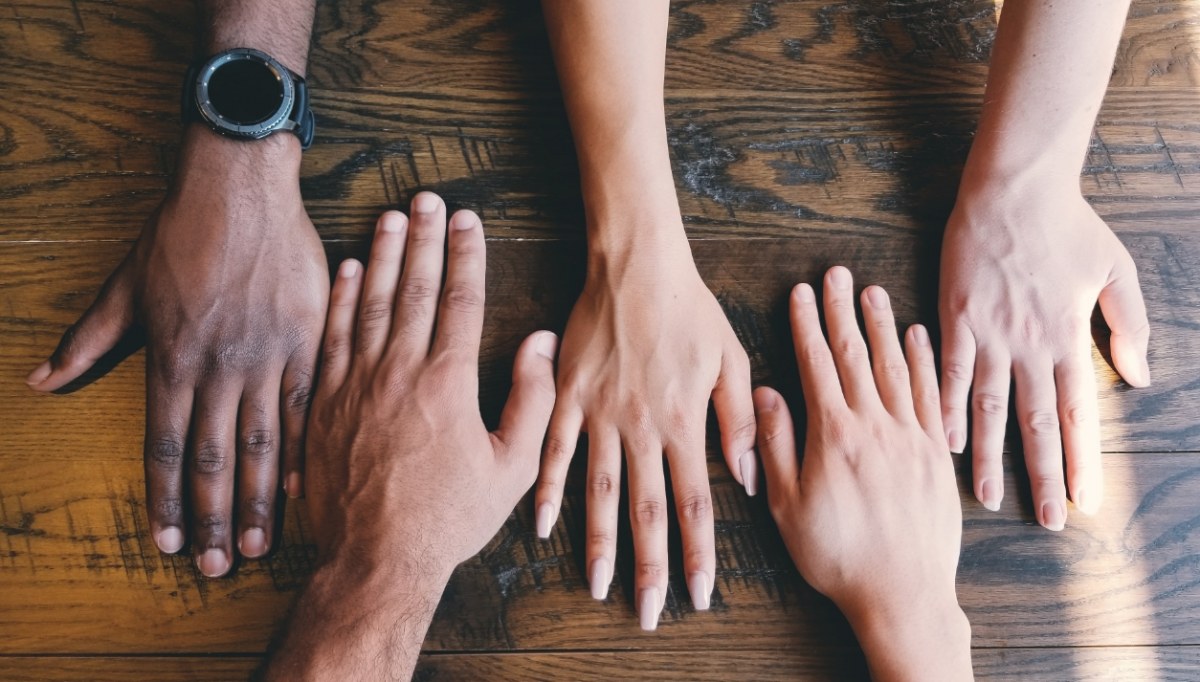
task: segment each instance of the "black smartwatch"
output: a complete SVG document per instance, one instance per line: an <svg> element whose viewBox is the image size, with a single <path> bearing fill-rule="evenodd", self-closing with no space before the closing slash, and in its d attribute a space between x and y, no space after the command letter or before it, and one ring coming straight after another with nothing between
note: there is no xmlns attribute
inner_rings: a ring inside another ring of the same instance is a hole
<svg viewBox="0 0 1200 682"><path fill-rule="evenodd" d="M234 48L219 53L189 68L183 87L182 114L184 123L201 121L218 134L242 140L260 140L278 131L290 131L298 137L304 150L313 142L315 123L309 104L308 90L304 80L266 53L251 48Z"/></svg>

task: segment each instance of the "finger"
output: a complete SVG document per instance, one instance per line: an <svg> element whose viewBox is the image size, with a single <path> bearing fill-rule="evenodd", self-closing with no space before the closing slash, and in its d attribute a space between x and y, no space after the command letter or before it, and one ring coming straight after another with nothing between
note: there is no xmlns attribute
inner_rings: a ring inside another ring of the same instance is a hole
<svg viewBox="0 0 1200 682"><path fill-rule="evenodd" d="M197 394L193 416L190 458L190 486L191 494L193 551L197 567L206 577L219 577L227 573L231 566L235 472L235 446L240 390L232 386L202 388Z"/></svg>
<svg viewBox="0 0 1200 682"><path fill-rule="evenodd" d="M585 552L588 569L588 578L592 597L600 601L607 597L615 565L619 516L621 462L620 440L616 432L605 428L595 428L590 431L587 470L586 515L587 535Z"/></svg>
<svg viewBox="0 0 1200 682"><path fill-rule="evenodd" d="M870 348L872 369L877 390L885 408L895 417L903 419L915 419L910 380L906 360L900 346L889 296L883 288L872 285L862 292L862 304Z"/></svg>
<svg viewBox="0 0 1200 682"><path fill-rule="evenodd" d="M1010 387L1012 380L1012 363L1006 352L984 346L977 351L971 402L973 428L972 437L972 466L975 496L986 508L993 511L998 510L1004 494L1002 453L1009 409Z"/></svg>
<svg viewBox="0 0 1200 682"><path fill-rule="evenodd" d="M968 329L957 322L945 320L943 315L942 374L941 405L943 422L949 447L952 452L961 453L965 448L967 429L967 404L974 371L976 349L974 337Z"/></svg>
<svg viewBox="0 0 1200 682"><path fill-rule="evenodd" d="M705 447L704 412L703 407L693 422L693 432L683 434L667 445L666 454L670 468L676 511L679 523L683 548L683 566L691 599L696 610L708 610L716 567L714 520L710 485Z"/></svg>
<svg viewBox="0 0 1200 682"><path fill-rule="evenodd" d="M407 217L397 211L387 211L379 218L366 269L357 319L356 352L362 357L365 367L373 367L380 356L387 340L392 322L399 276L404 257Z"/></svg>
<svg viewBox="0 0 1200 682"><path fill-rule="evenodd" d="M1053 367L1050 362L1017 361L1014 366L1014 372L1017 396L1017 412L1038 522L1049 530L1062 530L1065 525L1066 513L1061 441Z"/></svg>
<svg viewBox="0 0 1200 682"><path fill-rule="evenodd" d="M1113 271L1108 283L1100 293L1099 302L1103 315L1112 332L1110 341L1113 361L1118 372L1132 386L1145 387L1150 385L1150 374L1147 359L1150 328L1144 301L1140 288L1135 263L1125 251Z"/></svg>
<svg viewBox="0 0 1200 682"><path fill-rule="evenodd" d="M322 350L321 374L318 390L329 393L340 388L349 372L354 344L355 321L363 282L362 269L358 261L348 258L341 263L331 293Z"/></svg>
<svg viewBox="0 0 1200 682"><path fill-rule="evenodd" d="M810 409L815 408L829 409L846 406L831 352L821 329L816 303L815 293L810 285L802 283L793 288L790 303L790 318L796 357L805 399Z"/></svg>
<svg viewBox="0 0 1200 682"><path fill-rule="evenodd" d="M553 409L544 446L535 497L536 531L539 538L547 539L558 516L569 465L575 453L579 434L583 421L582 413L574 402L560 397Z"/></svg>
<svg viewBox="0 0 1200 682"><path fill-rule="evenodd" d="M742 484L748 496L754 496L758 488L758 468L754 450L754 442L756 431L751 385L750 363L746 354L735 338L723 355L721 372L712 394L712 398L720 430L722 449L727 463L736 480ZM700 415L699 422L704 423L704 416Z"/></svg>
<svg viewBox="0 0 1200 682"><path fill-rule="evenodd" d="M1077 509L1090 516L1099 510L1103 495L1103 480L1096 383L1090 352L1090 339L1085 338L1076 344L1077 350L1059 362L1054 370L1058 393L1059 416L1062 427L1070 495Z"/></svg>
<svg viewBox="0 0 1200 682"><path fill-rule="evenodd" d="M630 515L635 557L635 591L640 625L643 630L651 631L656 629L660 613L665 603L668 569L668 534L665 480L663 469L663 451L661 445L646 439L633 443L623 439L629 473Z"/></svg>
<svg viewBox="0 0 1200 682"><path fill-rule="evenodd" d="M762 458L767 485L768 500L773 511L786 501L798 496L800 468L796 452L794 428L790 412L783 398L775 389L763 386L755 390L754 398L758 427L758 447Z"/></svg>
<svg viewBox="0 0 1200 682"><path fill-rule="evenodd" d="M918 421L927 434L944 443L945 433L942 423L942 416L934 355L927 329L922 325L916 324L909 327L906 338L906 357L909 367L910 382L914 406Z"/></svg>
<svg viewBox="0 0 1200 682"><path fill-rule="evenodd" d="M306 426L313 393L312 379L319 349L303 343L293 353L284 370L280 389L279 406L283 429L282 452L282 467L285 493L292 498L300 498L304 493L304 475Z"/></svg>
<svg viewBox="0 0 1200 682"><path fill-rule="evenodd" d="M516 472L520 481L520 495L524 494L537 476L539 457L555 401L554 363L557 347L557 338L552 332L542 331L528 336L518 350L514 363L511 392L501 414L499 426L492 436L498 456Z"/></svg>
<svg viewBox="0 0 1200 682"><path fill-rule="evenodd" d="M65 332L53 354L27 376L26 383L37 391L54 391L78 378L118 344L134 322L134 310L131 289L131 272L128 256L106 281L89 309Z"/></svg>
<svg viewBox="0 0 1200 682"><path fill-rule="evenodd" d="M238 524L238 548L241 555L248 558L257 558L266 554L271 546L276 493L278 488L280 456L279 378L277 374L274 381L244 390L238 416L237 462Z"/></svg>
<svg viewBox="0 0 1200 682"><path fill-rule="evenodd" d="M829 336L829 341L838 375L847 404L853 408L875 405L879 404L879 396L872 377L866 345L857 322L853 292L853 280L850 272L842 266L835 266L828 271L825 278L824 310Z"/></svg>
<svg viewBox="0 0 1200 682"><path fill-rule="evenodd" d="M484 316L486 256L485 242L481 222L477 215L470 211L463 210L455 213L449 224L449 256L446 279L441 296L433 352L455 351L474 359L478 356Z"/></svg>
<svg viewBox="0 0 1200 682"><path fill-rule="evenodd" d="M151 532L160 551L172 554L182 550L185 539L183 473L189 423L193 405L193 389L191 385L175 380L155 368L153 348L147 351L146 426L144 449L144 462L147 493L147 507Z"/></svg>
<svg viewBox="0 0 1200 682"><path fill-rule="evenodd" d="M438 195L428 192L420 192L414 198L411 205L412 214L408 235L407 251L394 314L392 344L395 352L412 361L426 357L429 351L435 320L436 308L443 272L446 229L445 206Z"/></svg>

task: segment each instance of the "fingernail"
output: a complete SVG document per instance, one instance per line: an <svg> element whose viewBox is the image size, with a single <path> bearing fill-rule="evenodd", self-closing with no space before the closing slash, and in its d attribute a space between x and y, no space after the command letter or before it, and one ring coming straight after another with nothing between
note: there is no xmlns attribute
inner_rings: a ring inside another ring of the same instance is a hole
<svg viewBox="0 0 1200 682"><path fill-rule="evenodd" d="M52 372L53 368L51 363L48 359L32 371L25 380L28 385L34 386L44 381Z"/></svg>
<svg viewBox="0 0 1200 682"><path fill-rule="evenodd" d="M249 558L258 558L265 554L267 550L266 537L264 531L259 528L250 528L243 532L239 541L239 550L242 555Z"/></svg>
<svg viewBox="0 0 1200 682"><path fill-rule="evenodd" d="M1146 359L1142 358L1139 363L1137 380L1138 382L1135 387L1140 388L1149 387L1151 384L1150 370Z"/></svg>
<svg viewBox="0 0 1200 682"><path fill-rule="evenodd" d="M984 479L981 483L981 491L980 502L990 511L998 511L1002 498L1002 488L1000 483L991 479Z"/></svg>
<svg viewBox="0 0 1200 682"><path fill-rule="evenodd" d="M339 269L339 276L347 279L352 278L357 274L359 265L357 261L353 260L344 260Z"/></svg>
<svg viewBox="0 0 1200 682"><path fill-rule="evenodd" d="M286 493L289 498L296 499L302 496L302 481L301 474L297 472L291 472L286 477L284 487Z"/></svg>
<svg viewBox="0 0 1200 682"><path fill-rule="evenodd" d="M1041 509L1042 513L1043 526L1049 530L1056 531L1061 531L1065 526L1065 510L1061 502L1053 501L1044 503Z"/></svg>
<svg viewBox="0 0 1200 682"><path fill-rule="evenodd" d="M752 497L756 495L757 489L757 471L756 460L753 452L747 452L740 457L739 462L739 466L743 484L745 488L747 495Z"/></svg>
<svg viewBox="0 0 1200 682"><path fill-rule="evenodd" d="M230 565L227 555L222 549L216 548L212 548L199 555L196 560L197 566L203 575L207 577L214 578L223 576L229 569Z"/></svg>
<svg viewBox="0 0 1200 682"><path fill-rule="evenodd" d="M412 204L413 210L418 213L433 213L438 209L440 202L439 198L435 194L428 192L422 192L415 196Z"/></svg>
<svg viewBox="0 0 1200 682"><path fill-rule="evenodd" d="M469 230L481 224L477 215L470 211L458 211L453 217L450 226L452 230Z"/></svg>
<svg viewBox="0 0 1200 682"><path fill-rule="evenodd" d="M811 303L815 301L814 291L810 285L806 283L801 283L794 288L794 295L798 302Z"/></svg>
<svg viewBox="0 0 1200 682"><path fill-rule="evenodd" d="M710 603L710 593L709 582L707 574L702 571L696 571L689 575L688 580L688 586L693 602L694 608L701 611L709 609Z"/></svg>
<svg viewBox="0 0 1200 682"><path fill-rule="evenodd" d="M604 600L607 596L608 591L611 580L611 572L610 565L607 559L603 558L596 558L592 562L589 569L589 581L592 598L598 600Z"/></svg>
<svg viewBox="0 0 1200 682"><path fill-rule="evenodd" d="M873 286L867 289L867 296L868 300L873 307L880 310L886 310L889 306L889 297L885 290L878 286Z"/></svg>
<svg viewBox="0 0 1200 682"><path fill-rule="evenodd" d="M947 433L947 439L950 450L956 454L961 454L965 447L965 436L960 430L954 429L950 429Z"/></svg>
<svg viewBox="0 0 1200 682"><path fill-rule="evenodd" d="M841 266L836 266L829 271L829 279L830 283L834 288L841 289L845 289L851 286L852 277L847 269Z"/></svg>
<svg viewBox="0 0 1200 682"><path fill-rule="evenodd" d="M155 536L155 542L162 553L173 554L177 552L182 548L184 539L181 530L176 527L165 527L158 531Z"/></svg>
<svg viewBox="0 0 1200 682"><path fill-rule="evenodd" d="M641 629L645 631L655 631L659 618L661 607L659 600L657 588L652 587L643 589L639 594L639 617Z"/></svg>
<svg viewBox="0 0 1200 682"><path fill-rule="evenodd" d="M550 360L554 360L556 353L558 341L557 336L550 332L542 332L535 341L535 349L538 354Z"/></svg>
<svg viewBox="0 0 1200 682"><path fill-rule="evenodd" d="M379 226L381 231L391 233L396 233L400 232L404 224L404 218L399 212L389 211L381 217Z"/></svg>
<svg viewBox="0 0 1200 682"><path fill-rule="evenodd" d="M1076 508L1082 513L1089 516L1094 515L1098 510L1098 506L1092 503L1093 498L1088 495L1085 488L1079 488L1074 492L1073 499Z"/></svg>
<svg viewBox="0 0 1200 682"><path fill-rule="evenodd" d="M536 515L536 532L539 538L544 539L548 539L554 522L554 507L548 502L543 502L538 507Z"/></svg>
<svg viewBox="0 0 1200 682"><path fill-rule="evenodd" d="M923 325L914 325L913 330L913 339L916 344L920 346L929 346L929 340L928 333Z"/></svg>

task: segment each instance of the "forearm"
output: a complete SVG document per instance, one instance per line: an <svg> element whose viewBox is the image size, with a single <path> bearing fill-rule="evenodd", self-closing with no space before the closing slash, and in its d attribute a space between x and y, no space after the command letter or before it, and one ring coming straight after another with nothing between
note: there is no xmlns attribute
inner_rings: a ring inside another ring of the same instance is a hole
<svg viewBox="0 0 1200 682"><path fill-rule="evenodd" d="M270 680L406 680L411 678L423 641L450 572L387 562L380 568L364 569L361 565L349 566L343 561L327 565L318 570L298 600L279 648L270 657L263 678Z"/></svg>
<svg viewBox="0 0 1200 682"><path fill-rule="evenodd" d="M204 56L235 47L254 48L270 54L294 72L302 76L305 72L315 8L315 0L206 0L202 4L202 20L204 29L202 42Z"/></svg>
<svg viewBox="0 0 1200 682"><path fill-rule="evenodd" d="M997 32L982 115L963 180L964 185L978 185L997 180L1008 183L1030 182L1040 186L1060 182L1075 187L1096 116L1104 96L1130 0L1012 0L1004 5Z"/></svg>
<svg viewBox="0 0 1200 682"><path fill-rule="evenodd" d="M663 89L669 4L667 0L542 0L556 64L578 154L591 249L619 249L660 239L684 240L668 149L663 98Z"/></svg>
<svg viewBox="0 0 1200 682"><path fill-rule="evenodd" d="M970 624L952 596L947 599L919 599L909 608L890 610L877 604L868 604L857 611L845 610L866 657L872 678L880 682L929 680L956 681L973 679L970 644Z"/></svg>

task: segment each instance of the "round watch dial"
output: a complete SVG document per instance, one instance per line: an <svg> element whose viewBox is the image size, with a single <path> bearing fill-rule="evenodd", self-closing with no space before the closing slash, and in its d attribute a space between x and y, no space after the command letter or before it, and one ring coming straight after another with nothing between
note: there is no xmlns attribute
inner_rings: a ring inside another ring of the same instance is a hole
<svg viewBox="0 0 1200 682"><path fill-rule="evenodd" d="M201 68L196 80L196 102L202 116L218 131L236 137L259 139L279 130L292 128L288 119L295 101L295 88L291 75L282 65L265 53L247 48L238 48L217 54Z"/></svg>

